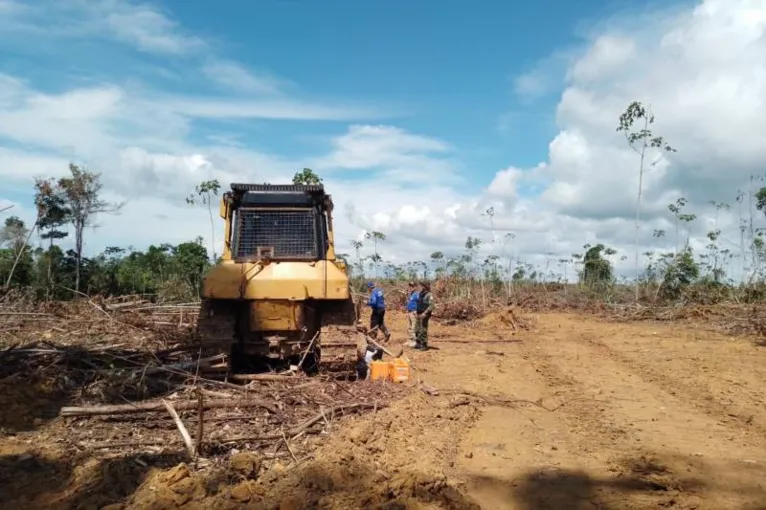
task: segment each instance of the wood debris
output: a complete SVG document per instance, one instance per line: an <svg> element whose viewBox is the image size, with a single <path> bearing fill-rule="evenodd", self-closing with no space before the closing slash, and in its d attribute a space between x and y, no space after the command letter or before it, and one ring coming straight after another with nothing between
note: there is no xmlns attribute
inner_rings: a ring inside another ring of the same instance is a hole
<svg viewBox="0 0 766 510"><path fill-rule="evenodd" d="M408 390L407 386L357 381L353 364L310 376L297 372L246 374L229 374L224 354L204 355L206 349L193 332L197 311L197 304L157 305L136 297L112 301L93 298L66 303L54 302L32 307L21 303L0 303L0 403L5 411L0 418L0 428L23 429L33 426L32 421L56 413L67 431L55 440L75 450L108 453L112 451L173 450L185 453L196 462L203 457L214 458L236 447L257 450L267 457L281 444L293 460L304 458L317 440L330 430L331 423L346 415L382 409L390 399ZM37 410L26 409L25 393L43 386L49 391Z"/></svg>

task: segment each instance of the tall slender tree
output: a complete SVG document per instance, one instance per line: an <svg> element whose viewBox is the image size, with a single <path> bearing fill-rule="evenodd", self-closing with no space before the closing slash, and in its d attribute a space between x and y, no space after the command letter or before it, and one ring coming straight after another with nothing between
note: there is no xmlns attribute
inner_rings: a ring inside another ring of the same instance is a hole
<svg viewBox="0 0 766 510"><path fill-rule="evenodd" d="M203 181L195 186L195 190L186 199L187 204L192 205L201 205L206 206L208 210L211 230L211 250L214 264L217 259L217 255L215 243L215 225L212 210L213 197L218 195L221 185L217 179Z"/></svg>
<svg viewBox="0 0 766 510"><path fill-rule="evenodd" d="M367 232L364 237L373 241L373 251L372 260L374 264L375 276L378 277L378 263L382 260L377 250L377 246L379 242L383 242L386 240L386 236L384 233L377 231Z"/></svg>
<svg viewBox="0 0 766 510"><path fill-rule="evenodd" d="M646 166L646 158L650 149L655 149L665 152L677 152L660 136L656 136L650 129L650 125L654 123L655 119L650 107L646 107L641 103L634 100L619 117L619 122L616 130L624 134L629 145L639 156L639 174L636 207L635 232L635 299L639 299L639 239L641 215L641 205L643 190L643 179ZM662 156L660 155L648 166L653 167L659 162ZM636 123L643 125L641 129L633 130Z"/></svg>

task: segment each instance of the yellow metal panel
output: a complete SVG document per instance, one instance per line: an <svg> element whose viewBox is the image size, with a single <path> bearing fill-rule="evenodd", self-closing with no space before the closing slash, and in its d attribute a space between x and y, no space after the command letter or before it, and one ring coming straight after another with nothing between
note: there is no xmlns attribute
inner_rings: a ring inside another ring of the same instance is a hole
<svg viewBox="0 0 766 510"><path fill-rule="evenodd" d="M203 283L202 295L207 298L230 299L244 299L303 300L311 298L316 299L345 299L349 298L348 278L345 272L333 263L327 261L301 262L238 263L231 261L225 261L209 271Z"/></svg>
<svg viewBox="0 0 766 510"><path fill-rule="evenodd" d="M254 331L294 331L300 329L302 309L299 303L287 301L254 301L250 306L250 329Z"/></svg>
<svg viewBox="0 0 766 510"><path fill-rule="evenodd" d="M226 197L222 197L219 204L219 216L223 219L227 219L228 215L228 207L227 199Z"/></svg>

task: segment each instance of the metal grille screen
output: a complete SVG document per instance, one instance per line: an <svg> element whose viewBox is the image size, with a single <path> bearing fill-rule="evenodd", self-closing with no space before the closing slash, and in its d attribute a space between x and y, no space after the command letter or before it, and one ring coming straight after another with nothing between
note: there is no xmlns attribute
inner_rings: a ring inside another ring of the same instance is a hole
<svg viewBox="0 0 766 510"><path fill-rule="evenodd" d="M237 257L261 256L277 258L317 258L317 246L315 218L312 210L258 210L238 209L237 214L237 232L235 253Z"/></svg>

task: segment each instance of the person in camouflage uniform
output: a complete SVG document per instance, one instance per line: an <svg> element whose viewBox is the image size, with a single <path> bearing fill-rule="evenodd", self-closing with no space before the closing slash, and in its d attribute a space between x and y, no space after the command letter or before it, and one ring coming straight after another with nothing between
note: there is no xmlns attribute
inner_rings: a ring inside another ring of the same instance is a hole
<svg viewBox="0 0 766 510"><path fill-rule="evenodd" d="M434 308L434 302L429 283L421 280L420 285L421 289L419 293L416 307L417 317L416 342L415 350L428 350L428 324Z"/></svg>

